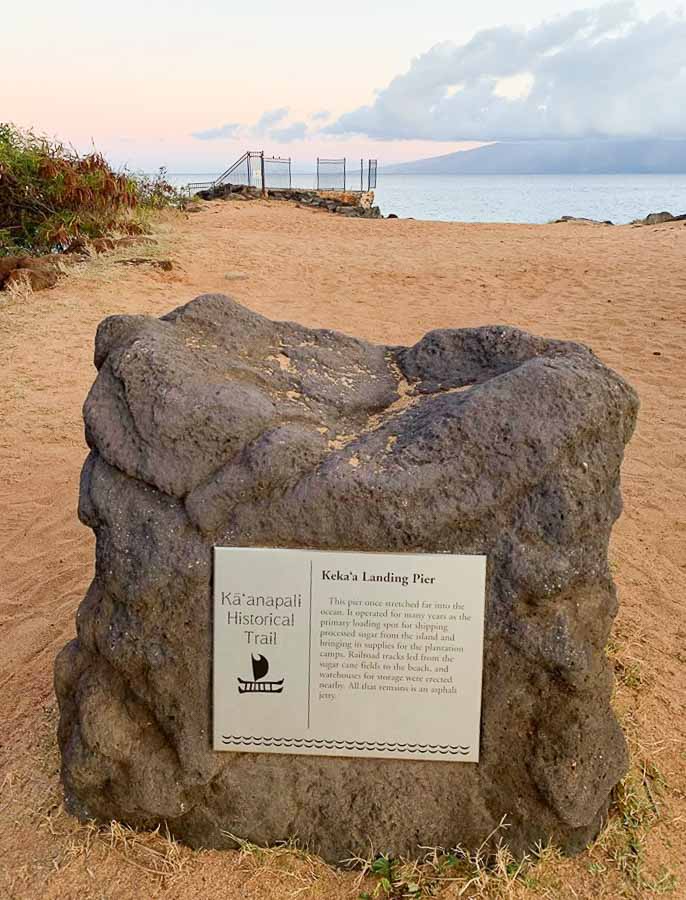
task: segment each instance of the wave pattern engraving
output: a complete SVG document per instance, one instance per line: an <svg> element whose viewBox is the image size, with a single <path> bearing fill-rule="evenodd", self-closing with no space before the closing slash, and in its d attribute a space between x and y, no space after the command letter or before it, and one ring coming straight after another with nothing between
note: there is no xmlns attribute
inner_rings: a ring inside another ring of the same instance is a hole
<svg viewBox="0 0 686 900"><path fill-rule="evenodd" d="M221 740L225 744L244 746L255 746L317 749L360 750L404 753L439 753L443 755L468 755L471 746L365 741L357 741L330 739L288 738L224 735Z"/></svg>

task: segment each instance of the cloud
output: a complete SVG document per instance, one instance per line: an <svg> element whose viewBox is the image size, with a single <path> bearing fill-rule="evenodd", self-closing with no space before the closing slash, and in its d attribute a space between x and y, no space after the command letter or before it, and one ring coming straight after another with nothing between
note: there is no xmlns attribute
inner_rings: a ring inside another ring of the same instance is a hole
<svg viewBox="0 0 686 900"><path fill-rule="evenodd" d="M296 122L279 129L272 129L269 135L275 141L285 143L296 140L301 140L306 136L307 130L307 126L305 122Z"/></svg>
<svg viewBox="0 0 686 900"><path fill-rule="evenodd" d="M311 121L316 122L325 120L330 118L331 113L327 110L321 110L316 112L311 115Z"/></svg>
<svg viewBox="0 0 686 900"><path fill-rule="evenodd" d="M284 120L287 116L289 112L288 107L282 107L266 111L252 128L252 133L257 136L263 136L269 134L273 126Z"/></svg>
<svg viewBox="0 0 686 900"><path fill-rule="evenodd" d="M219 127L193 133L192 137L202 140L213 140L225 138L254 137L288 141L304 136L306 129L305 123L299 122L288 124L283 123L289 113L289 107L278 107L264 112L252 126L230 123ZM279 125L283 127L274 128Z"/></svg>
<svg viewBox="0 0 686 900"><path fill-rule="evenodd" d="M236 137L241 125L234 123L228 123L218 127L193 133L192 137L201 140L215 140Z"/></svg>
<svg viewBox="0 0 686 900"><path fill-rule="evenodd" d="M662 14L648 20L640 19L634 3L622 2L591 9L579 10L527 30L506 26L480 31L466 44L440 43L412 61L409 70L393 79L371 104L346 113L322 131L335 134L359 133L375 139L475 140L479 141L595 137L686 137L686 21L681 14Z"/></svg>

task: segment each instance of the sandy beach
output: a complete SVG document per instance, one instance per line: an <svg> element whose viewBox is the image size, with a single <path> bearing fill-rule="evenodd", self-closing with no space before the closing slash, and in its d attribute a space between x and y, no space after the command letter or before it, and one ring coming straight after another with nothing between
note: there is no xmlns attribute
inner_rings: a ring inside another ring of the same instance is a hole
<svg viewBox="0 0 686 900"><path fill-rule="evenodd" d="M55 655L74 634L74 615L93 574L94 539L76 517L80 469L86 454L80 408L94 377L93 338L102 318L116 313L160 315L204 292L225 292L263 315L342 331L383 343L411 343L431 329L507 323L547 336L584 342L637 389L643 406L623 467L624 512L613 533L611 562L621 601L610 647L617 676L615 705L632 749L632 783L640 784L650 808L641 821L641 854L616 852L624 806L591 850L573 859L548 859L510 887L502 880L491 889L513 897L646 897L650 879L684 896L686 873L682 847L686 831L686 628L683 611L686 581L686 222L647 226L461 224L404 220L356 220L276 202L231 203L218 201L190 214L165 213L154 226L156 246L116 251L78 265L53 288L36 294L0 295L0 701L0 897L29 898L354 898L374 885L300 853L192 852L157 836L136 836L119 828L100 830L78 824L62 810L52 673ZM170 259L172 269L120 263L133 255ZM459 897L457 883L446 881L436 896Z"/></svg>

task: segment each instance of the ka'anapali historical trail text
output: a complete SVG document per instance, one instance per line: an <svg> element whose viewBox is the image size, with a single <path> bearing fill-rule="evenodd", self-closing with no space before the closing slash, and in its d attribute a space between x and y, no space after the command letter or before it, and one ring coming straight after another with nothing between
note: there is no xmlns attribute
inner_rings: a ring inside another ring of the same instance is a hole
<svg viewBox="0 0 686 900"><path fill-rule="evenodd" d="M214 750L427 759L478 762L479 749L486 557L474 555L357 553L259 548L214 548Z"/></svg>

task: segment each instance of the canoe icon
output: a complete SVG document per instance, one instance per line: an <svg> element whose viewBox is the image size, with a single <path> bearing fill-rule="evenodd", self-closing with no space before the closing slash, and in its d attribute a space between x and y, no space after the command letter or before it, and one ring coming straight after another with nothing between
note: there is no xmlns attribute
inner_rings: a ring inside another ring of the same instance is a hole
<svg viewBox="0 0 686 900"><path fill-rule="evenodd" d="M269 669L269 663L267 658L261 654L256 657L251 654L251 659L253 675L253 680L245 680L237 677L239 694L258 693L258 694L279 693L283 691L284 678L277 681L271 681L263 680L268 673Z"/></svg>

